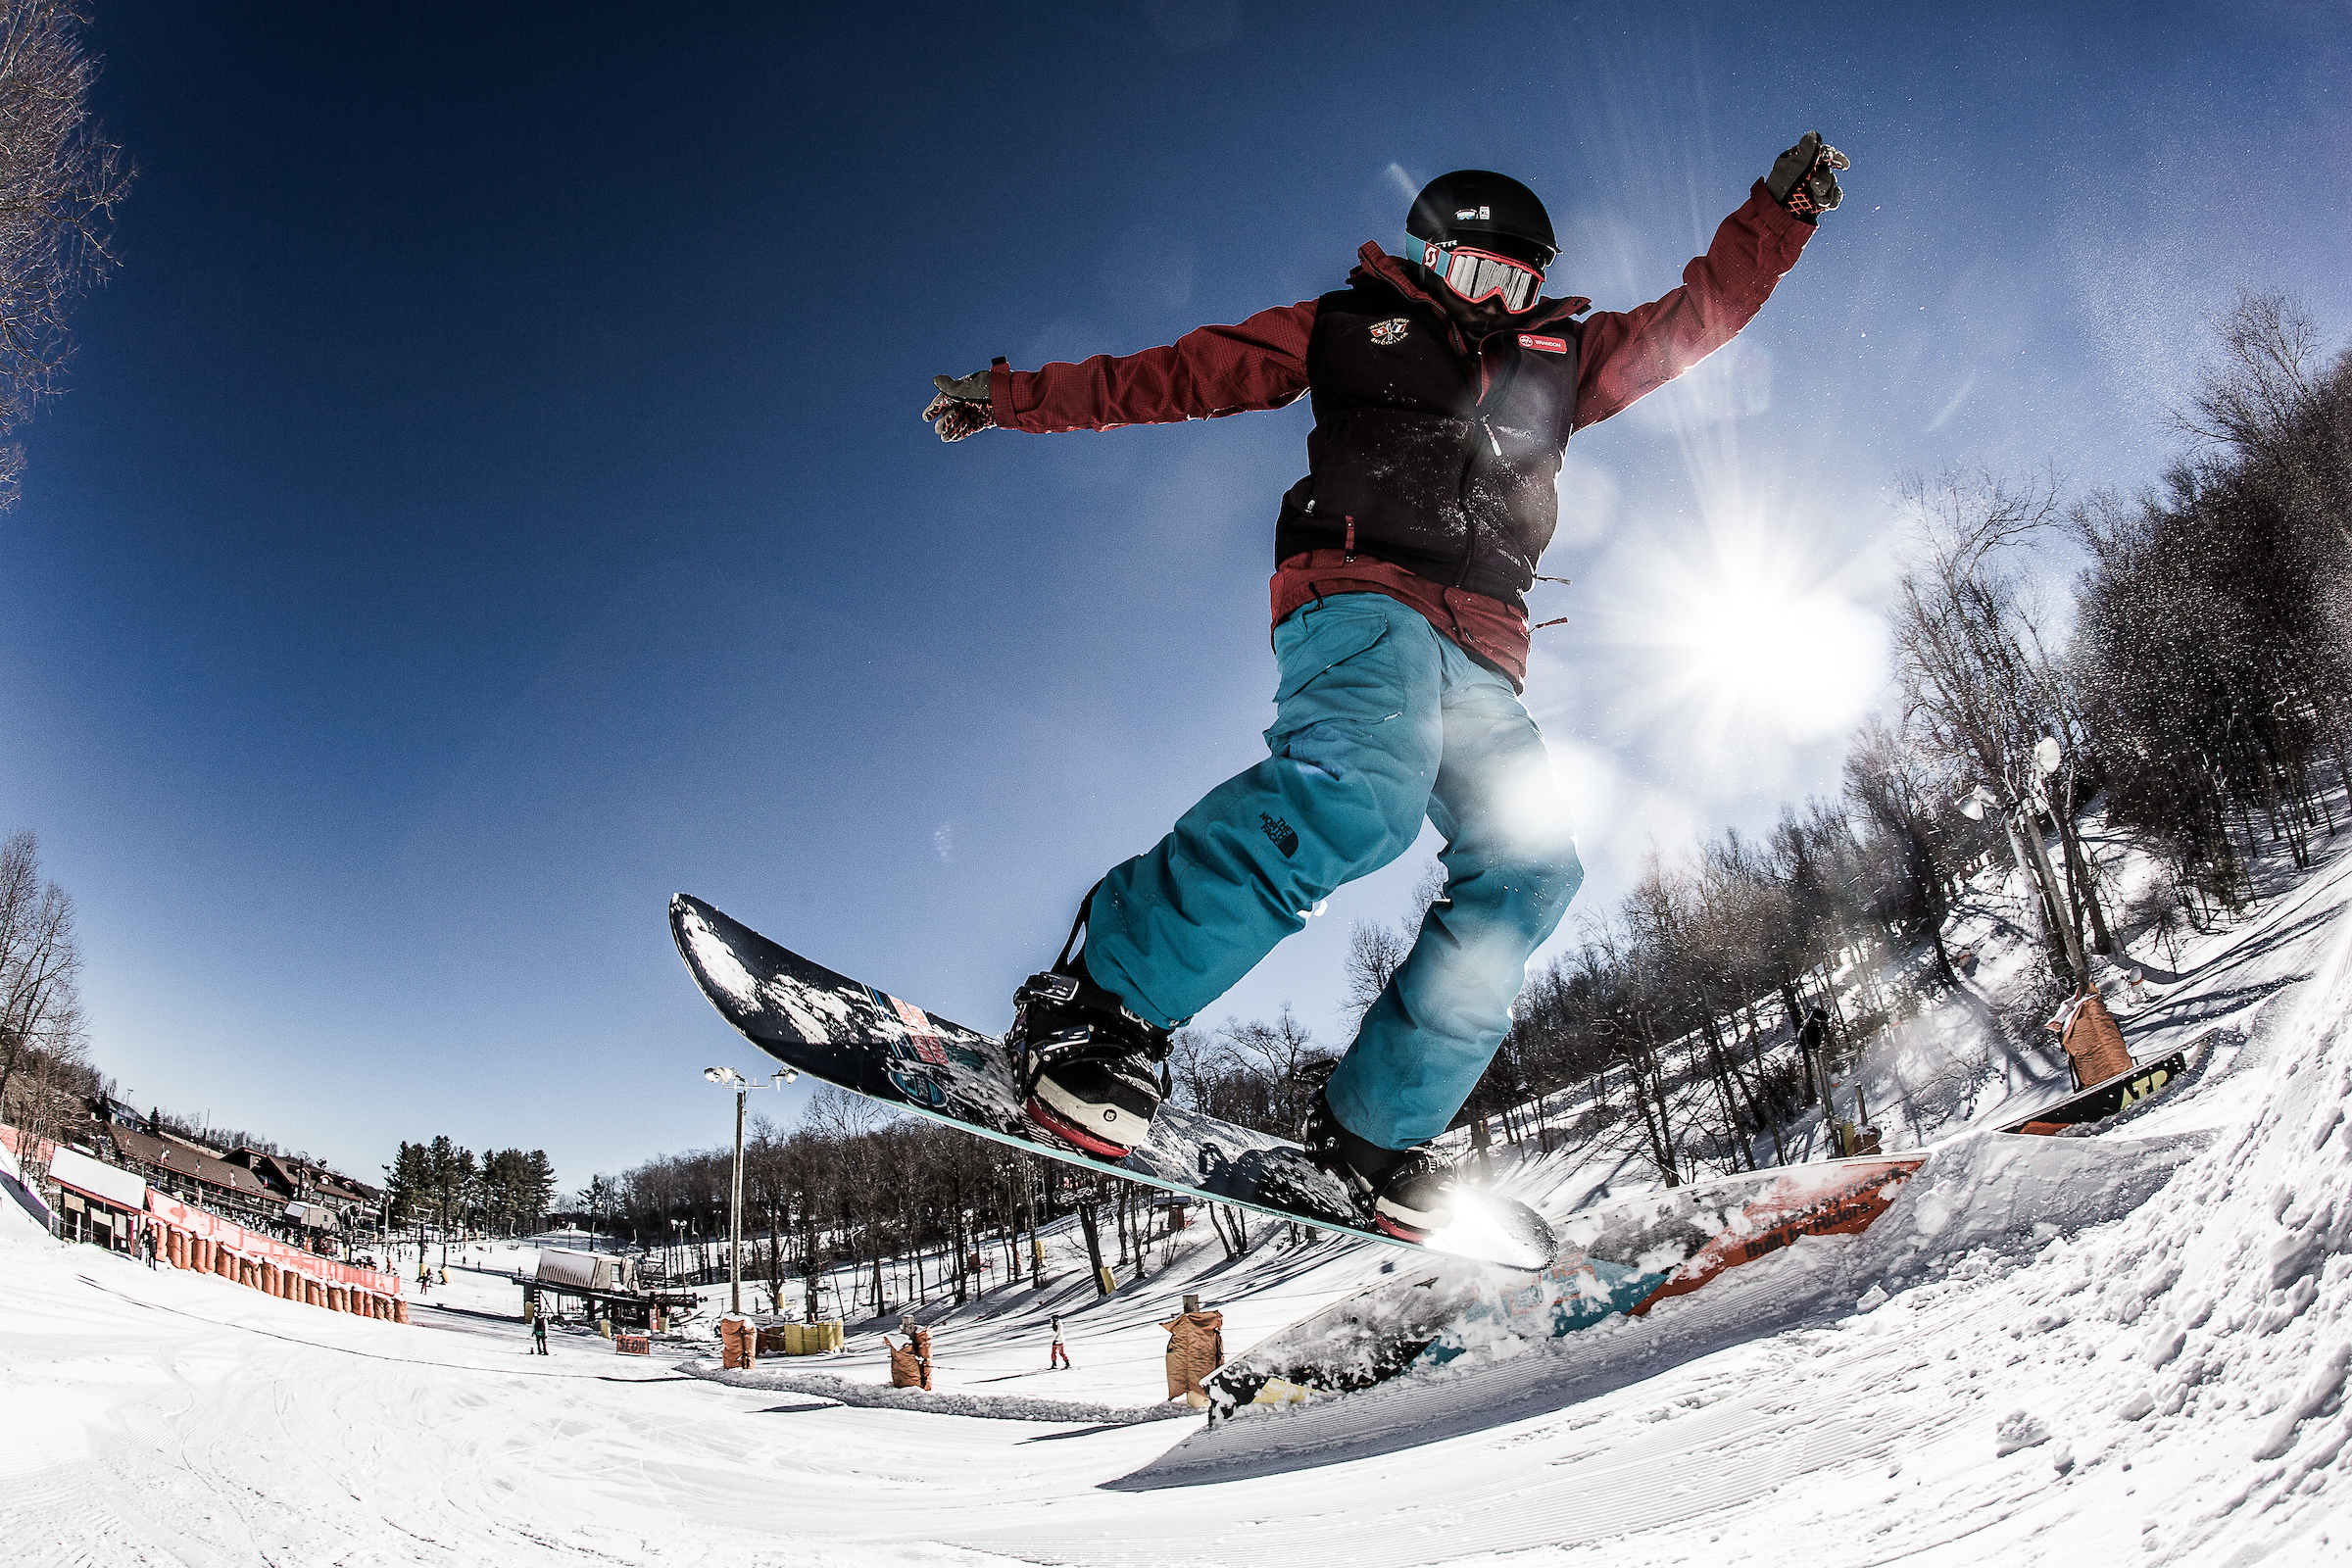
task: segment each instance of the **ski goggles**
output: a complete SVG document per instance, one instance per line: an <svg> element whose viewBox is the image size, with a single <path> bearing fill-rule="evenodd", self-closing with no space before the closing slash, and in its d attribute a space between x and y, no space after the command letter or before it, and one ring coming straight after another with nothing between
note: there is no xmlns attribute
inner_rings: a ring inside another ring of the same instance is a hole
<svg viewBox="0 0 2352 1568"><path fill-rule="evenodd" d="M1436 273L1456 294L1473 305L1499 298L1508 312L1516 314L1535 304L1543 281L1543 272L1522 263L1491 253L1439 242L1425 242L1424 266Z"/></svg>

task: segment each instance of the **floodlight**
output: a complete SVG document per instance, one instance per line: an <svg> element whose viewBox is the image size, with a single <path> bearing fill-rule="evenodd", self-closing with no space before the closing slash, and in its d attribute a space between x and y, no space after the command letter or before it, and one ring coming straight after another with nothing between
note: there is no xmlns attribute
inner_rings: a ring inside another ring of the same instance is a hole
<svg viewBox="0 0 2352 1568"><path fill-rule="evenodd" d="M2056 772L2062 763L2062 750L2059 742L2053 737L2044 736L2036 745L2034 755L2035 763L2040 773L2046 775Z"/></svg>

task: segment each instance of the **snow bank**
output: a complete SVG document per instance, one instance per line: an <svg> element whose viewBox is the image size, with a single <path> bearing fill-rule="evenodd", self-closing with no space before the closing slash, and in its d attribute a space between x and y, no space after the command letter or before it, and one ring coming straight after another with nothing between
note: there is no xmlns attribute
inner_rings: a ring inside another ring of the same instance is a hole
<svg viewBox="0 0 2352 1568"><path fill-rule="evenodd" d="M1564 1342L1506 1342L1345 1400L1248 1410L1113 1484L1131 1492L1380 1470L1384 1455L1477 1446L1500 1463L1524 1448L1547 1458L1514 1474L1513 1509L1542 1515L1541 1539L1553 1546L1615 1538L1628 1560L1678 1562L1701 1556L1725 1520L1739 1517L1742 1551L1756 1562L1989 1561L2297 1563L2343 1557L2352 1539L2342 1500L2352 1484L2352 924L2340 917L2352 869L2344 859L2204 956L2174 1010L2182 1031L2230 1018L2229 1036L2180 1093L2099 1139L1969 1135L1940 1148L1873 1230L1855 1238L1810 1238L1636 1320L1614 1319ZM1476 1516L1448 1550L1501 1549L1510 1531Z"/></svg>
<svg viewBox="0 0 2352 1568"><path fill-rule="evenodd" d="M559 1333L546 1358L529 1355L512 1277L452 1266L414 1329L320 1311L51 1238L10 1199L0 1208L0 1469L11 1562L127 1564L315 1562L755 1568L1048 1562L1085 1568L1603 1562L1614 1568L1835 1568L2320 1563L2352 1555L2352 854L2339 846L2244 922L2191 941L2127 1037L2162 1050L2211 1025L2229 1033L2190 1079L2091 1138L1955 1141L1861 1238L1807 1237L1637 1321L1611 1320L1557 1346L1506 1347L1345 1401L1257 1410L1207 1435L1152 1419L1188 1408L1132 1405L1163 1389L1161 1319L1192 1290L1227 1313L1227 1344L1244 1347L1377 1278L1399 1257L1368 1243L1262 1244L1230 1261L1204 1225L1177 1238L1174 1262L1099 1298L1075 1236L1048 1231L1048 1287L999 1290L936 1318L939 1394L888 1390L878 1336L859 1335L819 1372L764 1367L736 1387ZM1955 1011L1948 1043L1919 1035L1907 1077L1922 1135L2030 1090L2036 1058L2003 1054ZM1640 1184L1640 1165L1579 1152L1503 1169L1554 1212ZM1048 1370L1047 1313L1061 1312L1076 1370ZM946 1408L996 1419L923 1420L906 1410Z"/></svg>
<svg viewBox="0 0 2352 1568"><path fill-rule="evenodd" d="M1231 1422L1195 1436L1149 1469L1156 1485L1187 1473L1214 1472L1218 1480L1293 1466L1306 1453L1326 1462L1421 1443L1446 1430L1477 1431L1526 1412L1561 1408L1725 1349L1882 1305L1895 1292L1962 1266L1981 1272L2001 1258L2027 1264L2054 1239L2128 1215L2163 1188L2178 1167L2210 1140L2201 1134L2095 1142L1977 1133L1936 1149L1873 1227L1859 1236L1806 1237L1779 1253L1727 1273L1697 1294L1664 1300L1640 1320L1619 1316L1564 1338L1517 1334L1502 1314L1482 1314L1446 1336L1463 1352L1441 1365L1420 1365L1373 1391L1298 1404L1243 1406Z"/></svg>
<svg viewBox="0 0 2352 1568"><path fill-rule="evenodd" d="M1200 1414L1191 1405L1173 1400L1152 1406L1130 1407L1008 1395L974 1395L872 1385L822 1373L767 1369L724 1370L717 1361L702 1358L678 1363L676 1371L742 1389L809 1395L847 1405L889 1408L992 1419L1102 1425L1130 1425Z"/></svg>

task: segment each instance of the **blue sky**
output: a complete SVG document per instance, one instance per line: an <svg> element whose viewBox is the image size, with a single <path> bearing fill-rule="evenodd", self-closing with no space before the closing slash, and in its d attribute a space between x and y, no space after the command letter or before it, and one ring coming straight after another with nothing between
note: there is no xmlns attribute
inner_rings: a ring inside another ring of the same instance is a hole
<svg viewBox="0 0 2352 1568"><path fill-rule="evenodd" d="M994 1032L1091 880L1260 752L1273 679L1264 619L1275 499L1302 470L1306 409L1103 435L935 441L917 418L931 373L1134 349L1338 285L1363 239L1398 248L1408 189L1452 167L1505 169L1546 197L1564 243L1549 287L1623 309L1661 294L1779 151L1814 127L1852 156L1847 198L1745 336L1680 385L1572 442L1559 539L1528 697L1576 798L1591 879L1577 913L1603 912L1647 852L1834 786L1843 728L1883 692L1879 606L1899 542L1888 498L1905 468L2056 462L2076 486L2148 482L2177 446L2160 422L2202 355L2203 320L2240 282L2300 293L2333 347L2352 329L2342 216L2352 209L2351 18L2340 4L2116 8L1489 6L1466 24L1428 5L602 9L190 7L104 4L99 109L142 172L121 226L122 274L81 306L72 390L29 427L25 501L0 527L0 829L31 827L79 906L95 1054L132 1092L372 1171L405 1136L549 1150L564 1182L725 1137L728 1109L699 1069L757 1062L693 991L666 939L665 896L686 888L835 966ZM1347 922L1396 917L1430 842L1281 949L1210 1016L1294 1004L1334 1041Z"/></svg>

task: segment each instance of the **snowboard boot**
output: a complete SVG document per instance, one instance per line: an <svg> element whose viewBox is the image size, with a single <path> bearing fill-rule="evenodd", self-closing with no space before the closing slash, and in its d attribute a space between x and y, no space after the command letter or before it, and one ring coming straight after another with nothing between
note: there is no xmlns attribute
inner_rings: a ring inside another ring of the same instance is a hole
<svg viewBox="0 0 2352 1568"><path fill-rule="evenodd" d="M1421 1242L1452 1221L1454 1168L1427 1144L1397 1152L1368 1143L1343 1126L1332 1112L1323 1094L1318 1091L1310 1106L1301 1140L1313 1162L1339 1179L1365 1217L1380 1231L1409 1242Z"/></svg>
<svg viewBox="0 0 2352 1568"><path fill-rule="evenodd" d="M1170 1032L1146 1023L1087 974L1082 955L1072 956L1067 944L1053 970L1031 976L1014 994L1015 1016L1004 1042L1024 1090L1026 1114L1044 1129L1103 1160L1119 1161L1148 1136L1151 1122L1169 1088L1165 1062L1171 1049Z"/></svg>

